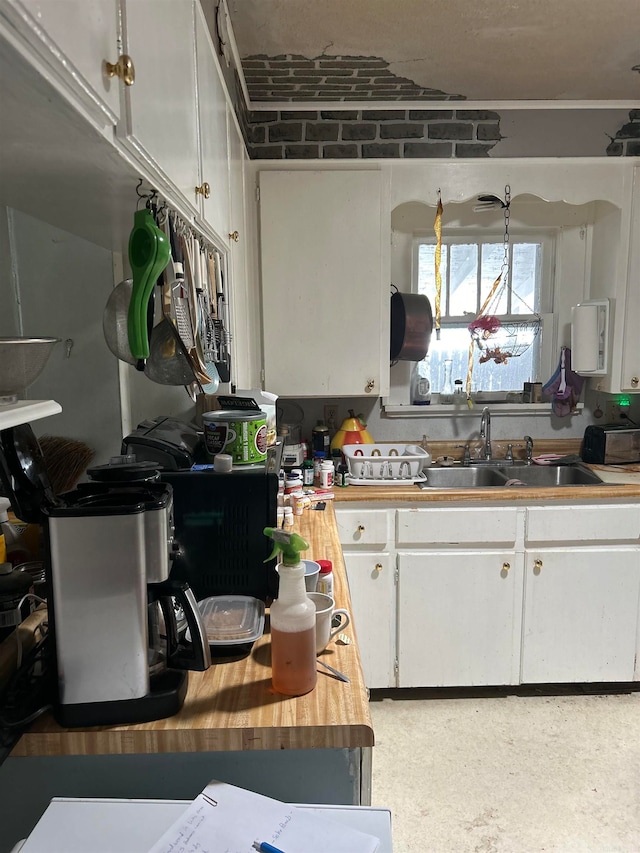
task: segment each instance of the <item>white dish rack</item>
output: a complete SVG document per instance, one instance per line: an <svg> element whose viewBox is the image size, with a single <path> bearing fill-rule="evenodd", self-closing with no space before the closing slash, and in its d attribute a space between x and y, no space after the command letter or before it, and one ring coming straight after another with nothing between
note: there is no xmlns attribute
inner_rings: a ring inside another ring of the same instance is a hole
<svg viewBox="0 0 640 853"><path fill-rule="evenodd" d="M422 475L423 469L431 465L431 455L419 445L385 444L346 445L342 448L349 470L351 484L377 484L399 482L408 483L423 479Z"/></svg>

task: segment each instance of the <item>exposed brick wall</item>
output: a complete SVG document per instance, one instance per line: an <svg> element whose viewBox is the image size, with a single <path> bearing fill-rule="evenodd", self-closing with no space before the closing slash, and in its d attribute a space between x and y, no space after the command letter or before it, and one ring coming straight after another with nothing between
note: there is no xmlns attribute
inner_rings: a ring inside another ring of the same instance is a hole
<svg viewBox="0 0 640 853"><path fill-rule="evenodd" d="M243 57L242 62L245 79L252 102L264 101L357 100L464 100L464 96L447 94L439 90L421 87L410 79L398 76L389 70L387 61L379 57L367 56L320 56L313 59L293 54L270 57L262 54Z"/></svg>
<svg viewBox="0 0 640 853"><path fill-rule="evenodd" d="M448 111L411 110L293 111L253 112L246 116L246 132L249 152L252 159L281 159L382 158L485 157L500 138L498 113L457 109Z"/></svg>
<svg viewBox="0 0 640 853"><path fill-rule="evenodd" d="M245 81L253 102L291 102L291 110L244 113L242 117L249 153L252 159L330 159L436 157L485 157L501 137L498 113L463 110L464 97L418 86L413 80L392 74L385 59L377 57L323 56L311 59L298 55L267 56L257 55L242 58ZM416 100L425 101L425 108L418 110L343 110L295 111L295 100L375 101ZM452 101L451 110L428 110L429 100Z"/></svg>
<svg viewBox="0 0 640 853"><path fill-rule="evenodd" d="M625 124L617 131L616 135L611 141L606 152L608 156L640 156L640 110L632 110L629 114L629 122Z"/></svg>
<svg viewBox="0 0 640 853"><path fill-rule="evenodd" d="M243 59L243 68L252 100L291 101L291 111L247 111L238 76L234 69L235 89L232 95L251 159L469 158L486 157L501 137L499 113L464 109L464 97L416 86L412 81L390 74L387 61L377 57L327 57L311 60L298 56L267 57L260 55ZM295 110L295 100L350 100L357 95L357 100L424 100L424 108L413 110ZM604 152L608 156L640 156L640 110L631 110L628 122L621 127ZM451 101L451 110L429 110L428 100ZM346 86L345 79L350 79L350 91L323 89L322 86ZM288 91L268 88L268 84L277 78L280 82L273 86L293 86ZM311 64L314 68L314 82L300 82L309 79ZM294 75L293 71L305 71L305 75ZM321 68L320 62L335 63Z"/></svg>

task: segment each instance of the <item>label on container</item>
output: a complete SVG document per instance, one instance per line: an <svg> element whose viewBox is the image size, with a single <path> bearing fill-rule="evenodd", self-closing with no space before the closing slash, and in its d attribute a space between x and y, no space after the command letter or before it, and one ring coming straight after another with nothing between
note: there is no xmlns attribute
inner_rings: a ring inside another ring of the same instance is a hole
<svg viewBox="0 0 640 853"><path fill-rule="evenodd" d="M266 417L263 412L247 413L222 411L203 414L205 446L207 454L210 458L223 451L231 456L235 465L264 463L267 457L267 436Z"/></svg>

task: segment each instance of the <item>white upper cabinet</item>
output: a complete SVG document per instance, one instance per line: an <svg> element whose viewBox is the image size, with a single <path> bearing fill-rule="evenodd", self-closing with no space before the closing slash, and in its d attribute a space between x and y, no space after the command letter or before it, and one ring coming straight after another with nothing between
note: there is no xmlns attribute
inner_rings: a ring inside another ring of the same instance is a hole
<svg viewBox="0 0 640 853"><path fill-rule="evenodd" d="M633 194L630 222L630 241L627 286L627 301L625 313L624 333L621 351L621 366L620 391L640 392L640 346L638 342L638 331L640 327L640 167L636 167L634 171Z"/></svg>
<svg viewBox="0 0 640 853"><path fill-rule="evenodd" d="M198 195L201 214L225 244L229 239L229 164L227 132L227 108L225 91L215 56L215 51L203 13L197 3L195 25L197 68L197 94L199 126L201 169L199 183L203 189Z"/></svg>
<svg viewBox="0 0 640 853"><path fill-rule="evenodd" d="M380 170L339 171L260 171L260 212L265 388L284 396L378 396L388 393L390 283L388 269L389 232L382 234L384 181Z"/></svg>
<svg viewBox="0 0 640 853"><path fill-rule="evenodd" d="M117 132L123 144L144 162L151 174L159 172L161 181L166 177L188 202L194 210L198 210L196 190L200 179L196 90L196 59L194 47L194 0L174 0L168 2L153 0L124 0L123 9L124 53L131 57L135 67L135 82L132 86L123 85L125 114Z"/></svg>
<svg viewBox="0 0 640 853"><path fill-rule="evenodd" d="M7 34L22 51L27 50L30 57L37 57L46 76L67 95L80 102L90 117L100 126L115 125L120 115L120 91L118 78L108 76L105 63L117 64L119 57L118 0L4 0L0 14L9 28Z"/></svg>

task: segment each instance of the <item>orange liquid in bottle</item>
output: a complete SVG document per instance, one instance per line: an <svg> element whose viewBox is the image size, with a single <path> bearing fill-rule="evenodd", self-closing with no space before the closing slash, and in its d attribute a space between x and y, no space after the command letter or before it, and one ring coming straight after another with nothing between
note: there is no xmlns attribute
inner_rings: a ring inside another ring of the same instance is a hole
<svg viewBox="0 0 640 853"><path fill-rule="evenodd" d="M292 696L302 695L311 691L315 687L317 680L315 638L315 628L296 632L285 632L271 627L272 682L274 690L279 693Z"/></svg>

